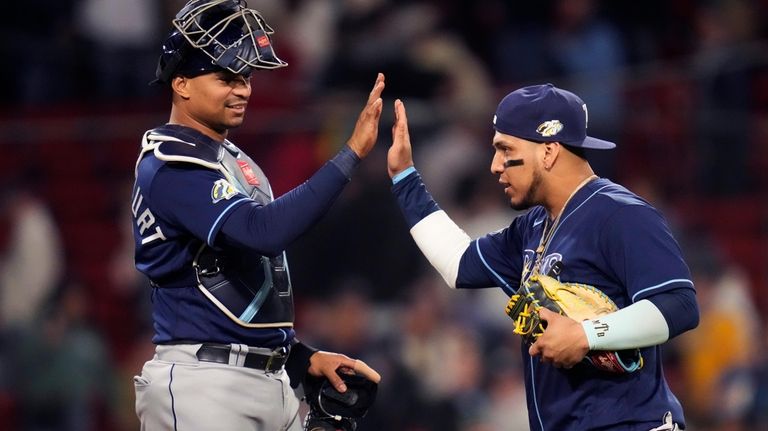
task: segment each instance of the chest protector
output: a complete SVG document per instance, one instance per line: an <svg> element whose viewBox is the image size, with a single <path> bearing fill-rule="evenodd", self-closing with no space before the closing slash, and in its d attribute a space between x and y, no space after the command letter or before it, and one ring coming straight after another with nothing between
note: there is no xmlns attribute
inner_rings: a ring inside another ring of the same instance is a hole
<svg viewBox="0 0 768 431"><path fill-rule="evenodd" d="M201 244L191 264L200 290L222 312L239 325L255 328L292 327L294 318L292 289L285 252L278 256L269 258L251 250L211 247L201 240ZM222 144L202 137L188 129L177 126L164 126L147 132L142 143L142 155L152 150L155 157L166 162L178 162L195 164L220 172L235 189L247 195L260 204L265 205L273 201L272 191L266 176L253 160L227 140Z"/></svg>

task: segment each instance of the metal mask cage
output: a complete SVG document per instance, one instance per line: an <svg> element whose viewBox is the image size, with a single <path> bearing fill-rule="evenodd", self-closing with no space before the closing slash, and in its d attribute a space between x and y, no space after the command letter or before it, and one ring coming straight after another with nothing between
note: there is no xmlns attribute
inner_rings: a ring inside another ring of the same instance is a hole
<svg viewBox="0 0 768 431"><path fill-rule="evenodd" d="M244 0L192 0L180 11L172 22L174 27L182 34L191 46L204 52L215 64L236 74L247 73L251 68L270 69L285 67L287 63L277 57L274 51L269 36L275 32L266 22L257 10L248 8ZM242 35L231 41L232 28L239 28Z"/></svg>

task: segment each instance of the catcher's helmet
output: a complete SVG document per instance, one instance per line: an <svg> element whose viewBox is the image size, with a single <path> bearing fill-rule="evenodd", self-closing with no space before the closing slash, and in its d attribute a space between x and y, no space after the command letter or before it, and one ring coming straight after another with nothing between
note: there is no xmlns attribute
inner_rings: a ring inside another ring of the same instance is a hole
<svg viewBox="0 0 768 431"><path fill-rule="evenodd" d="M181 9L172 22L174 28L163 44L163 51L159 59L154 83L168 83L174 75L193 76L221 70L228 70L236 74L249 75L254 68L273 69L287 66L287 63L278 58L273 49L270 36L274 31L265 21L258 11L248 8L245 0L191 0Z"/></svg>

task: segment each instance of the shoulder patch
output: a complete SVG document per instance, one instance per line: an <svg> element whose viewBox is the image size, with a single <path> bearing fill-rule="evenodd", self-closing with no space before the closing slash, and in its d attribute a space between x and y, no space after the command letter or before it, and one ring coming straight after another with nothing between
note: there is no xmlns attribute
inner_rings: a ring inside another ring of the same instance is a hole
<svg viewBox="0 0 768 431"><path fill-rule="evenodd" d="M217 203L223 200L228 200L237 194L236 189L225 179L218 179L214 184L212 188L211 193L212 203Z"/></svg>

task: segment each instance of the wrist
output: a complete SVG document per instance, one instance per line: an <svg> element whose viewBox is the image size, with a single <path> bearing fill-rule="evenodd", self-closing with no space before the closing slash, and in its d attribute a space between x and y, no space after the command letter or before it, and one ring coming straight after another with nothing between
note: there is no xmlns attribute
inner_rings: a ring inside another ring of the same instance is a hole
<svg viewBox="0 0 768 431"><path fill-rule="evenodd" d="M295 340L292 344L288 359L285 366L286 372L288 373L292 387L296 388L304 379L311 364L311 358L318 350L312 347L302 343Z"/></svg>
<svg viewBox="0 0 768 431"><path fill-rule="evenodd" d="M391 176L393 185L394 184L396 184L408 176L416 171L415 167L412 165Z"/></svg>
<svg viewBox="0 0 768 431"><path fill-rule="evenodd" d="M363 159L367 154L367 152L364 153L362 149L358 149L351 141L347 141L346 146L346 147L354 153L359 159Z"/></svg>
<svg viewBox="0 0 768 431"><path fill-rule="evenodd" d="M347 179L350 179L354 170L362 159L348 146L344 146L335 157L330 160L330 162L336 165L341 171Z"/></svg>
<svg viewBox="0 0 768 431"><path fill-rule="evenodd" d="M586 343L588 350L594 350L597 344L598 335L595 329L595 325L591 319L588 319L581 322L581 325L584 332L585 336Z"/></svg>

